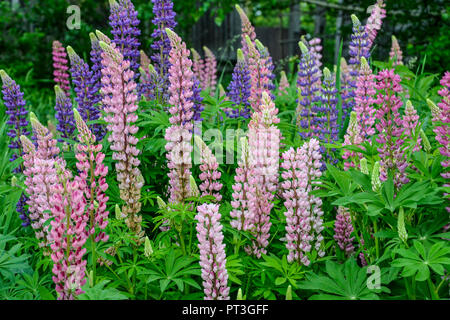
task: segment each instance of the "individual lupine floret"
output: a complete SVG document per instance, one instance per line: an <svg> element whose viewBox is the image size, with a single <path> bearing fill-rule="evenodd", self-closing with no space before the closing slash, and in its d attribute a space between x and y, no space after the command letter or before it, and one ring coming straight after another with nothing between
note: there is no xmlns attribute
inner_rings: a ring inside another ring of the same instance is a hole
<svg viewBox="0 0 450 320"><path fill-rule="evenodd" d="M197 237L199 242L201 274L203 280L204 296L204 300L229 300L228 273L226 267L226 258L225 245L223 241L224 238L220 221L221 217L218 204L203 204L197 208L198 213L195 217L197 224L196 228L197 232Z"/></svg>
<svg viewBox="0 0 450 320"><path fill-rule="evenodd" d="M407 100L405 108L405 113L402 119L404 130L404 134L411 138L415 138L416 134L420 127L419 116L416 111L410 100ZM421 150L421 136L417 133L417 142L412 151L415 152Z"/></svg>
<svg viewBox="0 0 450 320"><path fill-rule="evenodd" d="M314 189L313 184L322 174L320 168L322 166L318 140L312 139L304 143L302 147L295 150L291 148L282 155L283 162L281 166L284 170L282 174L283 181L281 185L284 191L283 193L284 203L287 210L285 213L286 219L286 247L289 251L288 258L289 263L295 261L300 264L309 265L310 261L308 255L313 247L321 258L324 254L322 248L323 236L320 234L323 229L321 203L321 199L309 193Z"/></svg>
<svg viewBox="0 0 450 320"><path fill-rule="evenodd" d="M53 65L54 71L53 70L54 79L55 83L61 87L68 96L70 90L69 83L68 64L67 55L65 50L60 41L54 40L52 46Z"/></svg>
<svg viewBox="0 0 450 320"><path fill-rule="evenodd" d="M130 68L134 73L135 80L139 77L138 71L139 65L138 61L140 56L139 48L140 44L138 37L140 36L141 32L138 27L140 22L141 21L137 18L138 14L131 0L109 0L110 4L110 9L109 24L112 28L111 33L113 36L112 42L116 44L116 48L121 52L125 60L130 60Z"/></svg>
<svg viewBox="0 0 450 320"><path fill-rule="evenodd" d="M150 57L154 63L154 66L159 76L159 80L157 88L161 97L163 102L167 102L169 98L169 90L168 92L169 84L169 71L170 65L169 56L171 49L171 43L166 32L166 28L173 30L177 24L175 20L176 13L173 10L173 0L152 0L154 17L152 22L155 26L152 34L153 42L151 46L154 54Z"/></svg>
<svg viewBox="0 0 450 320"><path fill-rule="evenodd" d="M247 35L249 38L253 45L256 38L256 35L255 30L250 21L245 13L239 5L235 5L236 9L237 10L241 20L241 26L242 31L241 34L242 40L241 38L242 50L243 52L245 57L247 57L249 53L248 43L246 39Z"/></svg>
<svg viewBox="0 0 450 320"><path fill-rule="evenodd" d="M371 13L366 23L365 30L368 35L368 49L370 50L377 35L377 33L381 28L382 24L382 20L386 17L386 10L384 9L386 5L383 0L377 0L377 3L371 6Z"/></svg>
<svg viewBox="0 0 450 320"><path fill-rule="evenodd" d="M266 67L268 71L267 76L269 80L265 87L267 91L271 92L271 97L274 101L275 97L273 93L276 88L274 84L275 77L276 77L274 73L273 72L275 68L272 57L270 55L268 48L263 45L257 38L255 42L256 47L258 50L260 54L261 60L263 60Z"/></svg>
<svg viewBox="0 0 450 320"><path fill-rule="evenodd" d="M166 130L165 137L167 142L166 147L169 171L169 201L172 203L181 203L190 195L189 180L192 164L191 157L192 147L191 143L193 126L192 122L193 114L193 104L192 99L193 94L192 90L194 75L191 69L193 63L189 58L190 52L186 49L186 45L178 35L169 29L165 30L171 42L172 49L170 53L169 61L171 65L169 72L169 92L171 93L169 101L171 107L169 110L171 116L169 120L172 125Z"/></svg>
<svg viewBox="0 0 450 320"><path fill-rule="evenodd" d="M102 144L95 144L96 139L76 109L74 109L74 113L78 132L78 139L80 142L76 148L77 169L79 170L79 174L75 179L78 183L80 189L84 192L86 200L86 213L89 218L88 229L88 233L96 243L100 241L106 242L109 236L103 231L108 224L108 217L109 213L106 209L106 204L109 198L105 195L108 185L105 178L108 172L108 167L103 164L105 154L101 152Z"/></svg>
<svg viewBox="0 0 450 320"><path fill-rule="evenodd" d="M357 120L361 128L361 135L365 140L369 140L371 136L375 133L374 123L375 123L375 110L374 106L375 100L375 78L367 61L363 56L361 59L361 66L359 75L357 79L355 94L355 103L354 110L357 116Z"/></svg>
<svg viewBox="0 0 450 320"><path fill-rule="evenodd" d="M202 192L201 197L205 196L210 195L214 196L217 202L220 202L222 198L220 191L222 187L222 183L220 183L221 172L218 171L219 165L215 156L214 156L209 148L199 136L194 135L194 140L196 144L199 149L200 157L200 167L201 173L199 177L202 182L199 187Z"/></svg>
<svg viewBox="0 0 450 320"><path fill-rule="evenodd" d="M362 135L360 126L357 119L357 115L355 111L351 111L350 120L344 140L343 146L349 145L350 146L354 146L361 147L361 145L364 141L364 137ZM358 167L359 163L359 160L363 155L355 151L347 150L346 151L344 147L344 153L342 156L343 159L347 161L344 162L344 169L347 170L352 167Z"/></svg>
<svg viewBox="0 0 450 320"><path fill-rule="evenodd" d="M318 93L320 85L319 82L320 81L319 70L315 64L315 60L306 45L301 40L299 44L302 54L299 64L299 67L297 83L299 95L299 99L296 113L297 115L297 126L303 139L306 138L311 137L312 133L311 126L313 115L311 111L311 107L320 100Z"/></svg>
<svg viewBox="0 0 450 320"><path fill-rule="evenodd" d="M60 133L62 138L71 139L73 138L73 133L75 129L75 122L72 108L72 104L71 100L57 84L55 87L55 95L56 99L55 110L56 111L55 118L59 121L56 128Z"/></svg>
<svg viewBox="0 0 450 320"><path fill-rule="evenodd" d="M398 42L398 41L394 35L392 35L392 44L389 55L390 55L390 59L393 61L393 65L395 66L399 65L403 65L403 58L402 51Z"/></svg>
<svg viewBox="0 0 450 320"><path fill-rule="evenodd" d="M52 189L52 195L50 199L51 212L54 219L51 222L52 229L51 234L53 241L51 248L52 252L51 257L54 263L52 271L54 275L52 278L56 286L56 291L59 293L58 300L73 300L78 295L85 292L80 288L86 283L85 275L87 262L83 257L87 250L83 247L88 236L86 229L88 217L85 213L86 201L83 190L76 181L73 181L66 176L60 167L58 171L59 181Z"/></svg>
<svg viewBox="0 0 450 320"><path fill-rule="evenodd" d="M141 239L143 234L141 227L142 216L138 215L141 209L141 204L140 200L143 183L143 178L138 167L140 162L137 157L140 151L136 147L138 140L135 136L139 128L135 125L138 117L136 111L138 107L137 103L136 84L134 81L134 73L130 68L130 60L125 60L114 44L109 45L101 40L100 45L103 51L102 54L102 86L103 98L102 102L106 113L105 120L108 123L107 128L111 133L107 140L111 143L110 147L113 152L113 160L117 161L115 166L120 193L120 198L126 203L122 208L123 214L127 217L125 221L128 227Z"/></svg>
<svg viewBox="0 0 450 320"><path fill-rule="evenodd" d="M98 120L101 114L99 108L96 104L99 100L99 96L98 85L94 82L93 73L90 69L88 64L81 59L69 45L67 49L71 63L71 69L72 81L74 86L74 90L76 94L76 100L78 105L78 109L84 121L88 122ZM90 128L100 142L105 134L105 130L101 124L91 124Z"/></svg>
<svg viewBox="0 0 450 320"><path fill-rule="evenodd" d="M250 156L249 152L248 141L246 137L241 137L241 158L236 169L236 174L234 178L234 183L232 187L233 191L231 205L233 208L229 215L233 218L230 223L234 229L246 231L254 228L253 220L254 222L253 212L248 208L250 207L249 202L252 196L256 191L255 184L254 171L251 163L250 162Z"/></svg>
<svg viewBox="0 0 450 320"><path fill-rule="evenodd" d="M375 125L378 133L376 140L380 145L378 151L381 159L380 164L380 177L381 181L385 181L390 171L392 172L395 185L397 188L401 185L409 181L405 173L408 163L405 155L404 140L402 137L404 130L403 124L399 112L401 106L401 102L399 98L396 94L402 91L400 76L394 73L394 70L386 70L379 71L379 74L376 76L377 82L375 87L378 91L376 102L379 106L376 115L378 121Z"/></svg>
<svg viewBox="0 0 450 320"><path fill-rule="evenodd" d="M354 230L350 213L348 208L343 207L339 206L338 209L338 213L336 217L335 224L334 233L334 238L338 245L341 250L344 251L347 257L353 254L355 248L353 244L355 237L350 236Z"/></svg>
<svg viewBox="0 0 450 320"><path fill-rule="evenodd" d="M217 61L213 53L210 49L205 46L204 45L203 49L205 53L204 68L204 73L205 77L204 80L205 80L203 89L209 89L211 93L212 92L215 92L216 88L217 80Z"/></svg>
<svg viewBox="0 0 450 320"><path fill-rule="evenodd" d="M287 91L290 87L290 85L286 75L285 71L281 71L280 81L278 91L280 96L288 94L288 91Z"/></svg>
<svg viewBox="0 0 450 320"><path fill-rule="evenodd" d="M252 88L250 71L242 50L238 48L237 53L237 62L232 75L232 79L228 87L228 96L233 103L234 109L226 114L231 118L239 118L237 117L250 118L250 102L251 88Z"/></svg>

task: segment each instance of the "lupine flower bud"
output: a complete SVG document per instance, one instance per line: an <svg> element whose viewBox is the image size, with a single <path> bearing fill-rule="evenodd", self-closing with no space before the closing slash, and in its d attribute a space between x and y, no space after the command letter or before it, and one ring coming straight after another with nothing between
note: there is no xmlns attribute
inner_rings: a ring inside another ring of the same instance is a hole
<svg viewBox="0 0 450 320"><path fill-rule="evenodd" d="M405 114L402 118L402 121L404 129L404 133L410 138L414 138L416 134L416 130L420 127L419 117L417 113L410 100L406 101ZM417 144L414 146L413 151L418 151L420 150L421 142L421 136L419 135L417 139Z"/></svg>
<svg viewBox="0 0 450 320"><path fill-rule="evenodd" d="M115 218L118 220L122 220L124 217L122 213L119 205L117 204L115 204Z"/></svg>
<svg viewBox="0 0 450 320"><path fill-rule="evenodd" d="M146 235L144 243L144 254L148 259L153 253L153 249L150 242L149 238Z"/></svg>
<svg viewBox="0 0 450 320"><path fill-rule="evenodd" d="M379 191L381 187L380 172L380 162L378 161L376 162L375 163L372 172L371 179L372 189L374 192L378 192Z"/></svg>
<svg viewBox="0 0 450 320"><path fill-rule="evenodd" d="M243 297L242 293L242 289L240 288L239 287L236 300L244 300Z"/></svg>
<svg viewBox="0 0 450 320"><path fill-rule="evenodd" d="M357 115L355 111L351 111L350 120L346 135L344 137L344 141L343 146L347 145L358 146L365 140L361 135L361 128L359 124L357 119ZM358 161L362 155L354 151L346 150L342 156L342 158L347 162L344 162L344 167L346 171L351 167L357 167Z"/></svg>
<svg viewBox="0 0 450 320"><path fill-rule="evenodd" d="M360 169L361 173L368 175L369 175L369 172L367 160L366 158L362 158L360 161Z"/></svg>
<svg viewBox="0 0 450 320"><path fill-rule="evenodd" d="M408 235L405 226L404 215L404 211L403 207L400 207L398 217L397 227L399 238L406 244L408 237Z"/></svg>
<svg viewBox="0 0 450 320"><path fill-rule="evenodd" d="M288 285L286 292L286 300L292 300L292 286L290 285Z"/></svg>
<svg viewBox="0 0 450 320"><path fill-rule="evenodd" d="M190 184L191 196L194 197L199 197L200 195L200 190L199 190L196 182L194 177L191 174L190 177Z"/></svg>
<svg viewBox="0 0 450 320"><path fill-rule="evenodd" d="M423 130L424 129L420 129L420 136L422 140L422 144L424 148L424 150L428 153L430 153L432 149L431 145L427 136Z"/></svg>
<svg viewBox="0 0 450 320"><path fill-rule="evenodd" d="M279 95L283 95L288 93L287 90L290 86L290 85L287 78L286 73L283 71L281 71L281 74L279 86L278 91L279 89Z"/></svg>
<svg viewBox="0 0 450 320"><path fill-rule="evenodd" d="M158 196L157 197L157 203L160 210L166 209L167 206L165 202Z"/></svg>

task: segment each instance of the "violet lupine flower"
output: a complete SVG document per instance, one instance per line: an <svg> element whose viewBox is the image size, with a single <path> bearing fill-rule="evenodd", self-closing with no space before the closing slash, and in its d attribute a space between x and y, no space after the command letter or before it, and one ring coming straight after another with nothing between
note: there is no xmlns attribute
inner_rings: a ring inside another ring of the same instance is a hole
<svg viewBox="0 0 450 320"><path fill-rule="evenodd" d="M172 125L166 130L165 137L167 142L166 147L169 171L169 192L170 196L169 201L172 203L182 203L190 194L189 176L192 174L190 170L192 166L191 156L192 148L191 142L193 126L192 122L193 114L192 88L194 79L194 75L191 69L193 63L189 58L190 52L186 49L186 45L176 33L167 28L166 32L171 42L172 49L170 52L169 62L171 66L169 70L169 80L170 84L169 91L171 95L169 101L171 105L169 109L171 116L169 120Z"/></svg>
<svg viewBox="0 0 450 320"><path fill-rule="evenodd" d="M344 57L342 57L340 61L340 73L341 87L342 109L342 116L341 121L342 119L341 125L343 128L345 120L352 110L354 103L353 95L352 90L353 90L352 83L352 79L350 75L350 69Z"/></svg>
<svg viewBox="0 0 450 320"><path fill-rule="evenodd" d="M371 9L371 13L366 23L365 30L368 35L368 49L370 50L377 35L377 33L381 28L382 24L382 20L386 17L385 3L381 0L377 0L377 3L373 5Z"/></svg>
<svg viewBox="0 0 450 320"><path fill-rule="evenodd" d="M67 96L70 90L69 83L68 64L67 55L63 46L61 42L54 40L52 46L53 50L52 52L54 73L53 71L54 79L55 83L61 87L65 92Z"/></svg>
<svg viewBox="0 0 450 320"><path fill-rule="evenodd" d="M398 41L394 35L392 35L392 44L389 55L390 55L390 58L393 62L393 66L402 65L403 65L403 58L402 51L398 42Z"/></svg>
<svg viewBox="0 0 450 320"><path fill-rule="evenodd" d="M143 96L148 100L153 100L158 98L154 95L157 94L156 88L158 81L158 75L152 64L148 64L145 70L141 62L141 67L139 68L140 74L140 81L138 85L138 90L140 95Z"/></svg>
<svg viewBox="0 0 450 320"><path fill-rule="evenodd" d="M203 99L200 94L201 94L200 82L196 77L194 74L193 80L192 93L193 93L190 99L193 103L193 108L194 112L193 119L195 121L200 121L204 120L201 117L201 113L204 109L202 102L203 102Z"/></svg>
<svg viewBox="0 0 450 320"><path fill-rule="evenodd" d="M169 84L168 73L170 66L169 56L171 48L171 43L165 30L167 28L173 30L177 24L175 20L175 13L173 10L173 4L172 0L152 0L154 18L152 21L156 27L152 33L152 37L154 40L151 46L153 50L153 54L151 58L154 63L154 66L159 76L159 84L158 89L164 102L169 99L169 90L168 92Z"/></svg>
<svg viewBox="0 0 450 320"><path fill-rule="evenodd" d="M365 140L369 140L371 136L375 133L374 123L375 123L375 111L374 105L375 101L374 97L376 93L375 88L375 78L366 60L363 56L361 59L361 64L360 73L357 79L355 94L355 105L354 110L357 116L357 120L361 128L361 135Z"/></svg>
<svg viewBox="0 0 450 320"><path fill-rule="evenodd" d="M128 227L143 241L143 232L141 226L142 216L138 215L141 209L141 204L140 200L143 183L143 178L138 167L140 162L137 157L140 152L136 147L138 140L135 136L139 128L134 124L138 119L136 112L138 107L137 104L136 84L134 80L134 73L131 69L129 60L126 61L113 42L111 46L100 40L100 45L102 49L102 63L103 67L102 72L102 88L103 98L102 102L106 113L105 120L108 123L107 128L111 133L107 140L111 143L110 147L113 152L113 160L117 161L115 166L117 173L117 179L119 184L120 198L126 203L122 208L122 212L126 217L125 221Z"/></svg>
<svg viewBox="0 0 450 320"><path fill-rule="evenodd" d="M139 49L140 43L138 38L142 32L138 28L140 21L137 17L138 13L135 8L131 0L110 0L110 9L109 24L112 28L111 33L113 36L112 42L116 44L116 47L121 53L125 59L130 61L130 68L134 73L135 80L139 77L138 71L139 65L138 61L140 56Z"/></svg>
<svg viewBox="0 0 450 320"><path fill-rule="evenodd" d="M421 138L419 134L420 127L419 116L416 111L410 100L407 100L405 108L405 113L402 119L404 130L404 134L409 137L413 138L417 135L417 142L412 151L415 152L421 150Z"/></svg>
<svg viewBox="0 0 450 320"><path fill-rule="evenodd" d="M277 117L278 111L269 95L267 91L263 91L260 111L255 111L249 124L248 137L249 144L250 164L254 171L254 182L255 192L250 194L249 209L253 218L253 223L254 227L251 233L255 238L252 242L251 246L245 248L246 252L259 258L267 252L268 241L270 234L270 212L273 206L274 193L277 189L279 173L279 148L281 136L280 130L275 125L281 120Z"/></svg>
<svg viewBox="0 0 450 320"><path fill-rule="evenodd" d="M319 70L315 64L315 60L311 54L311 53L304 43L300 41L299 46L302 52L302 56L299 63L298 79L297 81L299 96L299 100L296 113L297 113L297 126L300 132L300 136L305 139L312 136L312 132L311 127L313 114L311 109L313 105L320 100L318 93L320 85L317 83L320 81Z"/></svg>
<svg viewBox="0 0 450 320"><path fill-rule="evenodd" d="M102 51L99 44L99 39L94 33L90 33L91 44L90 59L92 66L91 71L92 69L92 75L91 79L93 83L93 87L94 87L93 91L97 93L93 98L93 104L100 104L102 97L100 92L101 86L101 71L102 67L101 62L101 53Z"/></svg>
<svg viewBox="0 0 450 320"><path fill-rule="evenodd" d="M280 96L288 94L288 91L286 91L290 88L290 84L287 78L285 71L281 71L280 81L278 91Z"/></svg>
<svg viewBox="0 0 450 320"><path fill-rule="evenodd" d="M289 252L287 259L291 262L295 261L300 264L309 265L310 261L307 255L314 248L321 258L325 253L322 249L323 236L321 234L323 227L322 217L323 213L321 209L322 202L320 198L309 194L314 188L312 185L322 174L320 169L322 165L321 160L321 155L319 151L319 141L314 138L304 143L302 147L295 150L291 148L282 155L283 160L281 167L285 170L281 173L283 180L281 186L284 190L283 194L284 202L286 209L286 246Z"/></svg>
<svg viewBox="0 0 450 320"><path fill-rule="evenodd" d="M253 44L253 46L256 38L256 35L255 30L253 26L245 13L242 8L238 5L236 5L236 10L237 10L241 20L241 26L242 31L241 35L242 39L241 38L242 50L246 58L249 54L249 50L248 43L246 39L247 35Z"/></svg>
<svg viewBox="0 0 450 320"><path fill-rule="evenodd" d="M0 77L2 81L2 92L4 104L6 108L6 112L8 119L6 123L9 129L7 135L10 139L8 147L13 150L12 157L8 160L13 161L22 156L23 152L20 140L21 135L29 136L28 123L27 119L28 112L25 107L27 102L23 98L24 94L21 91L20 86L12 79L9 76L4 70L0 70ZM23 170L23 166L19 166L13 170L13 173L18 173Z"/></svg>
<svg viewBox="0 0 450 320"><path fill-rule="evenodd" d="M198 247L200 251L200 259L201 273L203 281L205 300L229 300L228 274L226 267L226 260L225 245L223 241L224 238L220 221L221 217L218 204L205 204L197 207L198 213L195 217L197 224L196 228L197 232L197 237L199 242Z"/></svg>
<svg viewBox="0 0 450 320"><path fill-rule="evenodd" d="M20 197L16 205L16 211L19 215L19 217L22 221L21 225L23 226L21 227L27 227L31 225L31 220L29 216L28 217L28 212L25 207L26 204L29 198L23 193Z"/></svg>
<svg viewBox="0 0 450 320"><path fill-rule="evenodd" d="M393 172L394 183L397 188L409 181L405 173L408 163L405 156L404 142L402 135L404 131L403 123L398 110L401 106L401 102L399 98L396 94L402 91L400 83L401 80L399 75L395 74L393 69L389 70L386 69L379 72L376 78L378 80L375 87L378 91L376 102L380 107L376 112L376 117L378 121L375 126L379 134L375 140L382 145L377 149L381 158L380 163L380 181L386 181L389 171Z"/></svg>
<svg viewBox="0 0 450 320"><path fill-rule="evenodd" d="M199 136L194 135L194 140L196 144L199 149L200 157L200 167L201 173L199 177L202 182L199 187L202 192L201 197L205 196L210 195L214 196L217 202L220 202L223 196L219 193L223 186L220 182L221 173L218 170L219 165L215 156L214 156L209 148Z"/></svg>
<svg viewBox="0 0 450 320"><path fill-rule="evenodd" d="M204 67L205 81L203 89L209 89L210 92L215 92L216 88L217 80L217 61L213 53L210 49L205 46L204 45L203 49L205 53Z"/></svg>
<svg viewBox="0 0 450 320"><path fill-rule="evenodd" d="M349 64L351 68L350 73L353 78L357 78L361 62L361 58L365 57L367 61L370 55L368 46L369 44L368 35L364 27L356 16L352 15L353 28L353 32L349 46L349 54L350 58L349 60Z"/></svg>
<svg viewBox="0 0 450 320"><path fill-rule="evenodd" d="M351 237L351 234L354 230L349 210L347 208L339 206L338 209L338 213L336 217L335 223L334 234L335 232L334 238L338 245L341 250L344 251L347 257L351 255L354 251L354 247L353 242L356 237Z"/></svg>
<svg viewBox="0 0 450 320"><path fill-rule="evenodd" d="M267 76L269 80L265 87L265 89L271 93L271 97L274 101L275 97L273 93L276 88L275 84L274 86L274 81L276 77L274 73L273 72L275 68L272 57L271 57L267 47L265 47L257 38L255 41L256 48L258 49L261 59L263 60L266 67L268 71Z"/></svg>
<svg viewBox="0 0 450 320"><path fill-rule="evenodd" d="M250 162L250 157L249 152L248 141L246 137L241 137L241 158L236 169L236 174L234 178L234 183L232 187L233 191L231 205L233 208L229 215L232 217L230 224L234 229L246 231L255 228L253 223L254 219L253 213L250 209L250 205L249 203L252 196L250 196L256 192L253 166Z"/></svg>
<svg viewBox="0 0 450 320"><path fill-rule="evenodd" d="M244 57L242 49L237 49L237 62L232 75L232 79L228 87L228 97L233 103L234 108L229 112L227 114L228 117L233 118L243 117L244 118L250 118L250 101L249 101L251 93L251 80L250 71Z"/></svg>
<svg viewBox="0 0 450 320"><path fill-rule="evenodd" d="M108 167L103 164L105 154L101 152L102 144L95 144L96 139L76 109L74 109L74 113L78 132L78 139L80 142L76 148L77 169L79 170L79 174L75 179L78 184L80 189L84 192L86 200L86 214L89 218L88 233L96 243L100 241L106 242L109 236L103 231L108 224L108 217L109 213L106 209L106 204L109 198L105 195L108 185L105 178L108 172Z"/></svg>
<svg viewBox="0 0 450 320"><path fill-rule="evenodd" d="M56 85L55 88L55 94L56 98L55 111L56 111L55 118L59 121L56 128L61 134L61 138L72 139L73 137L73 133L75 129L75 122L72 108L72 104L71 100L60 87Z"/></svg>
<svg viewBox="0 0 450 320"><path fill-rule="evenodd" d="M100 100L101 96L99 92L98 84L95 83L93 77L93 73L90 69L88 64L76 54L72 47L68 46L67 49L71 63L71 67L70 69L76 95L75 99L78 105L78 109L84 121L87 122L98 120L100 117L101 113L97 104ZM90 129L96 136L98 141L102 140L106 133L104 127L100 124L90 124Z"/></svg>
<svg viewBox="0 0 450 320"><path fill-rule="evenodd" d="M51 222L52 229L51 235L54 242L51 245L52 252L51 257L54 263L52 270L54 275L52 278L56 286L56 291L59 293L58 300L74 300L77 295L84 293L81 288L86 282L85 274L87 261L83 257L87 250L83 247L88 236L86 229L89 216L85 214L86 200L84 197L83 190L76 181L72 181L65 176L62 172L58 172L59 176L59 181L52 189L52 195L50 201L51 211L54 218Z"/></svg>
<svg viewBox="0 0 450 320"><path fill-rule="evenodd" d="M361 127L357 119L357 115L355 111L352 111L350 115L350 121L348 126L347 131L344 137L344 141L342 145L345 146L347 145L361 147L361 145L364 141L364 137L362 135L361 131ZM355 151L347 150L344 147L344 153L342 156L342 158L347 161L344 161L344 169L347 170L352 167L358 167L360 158L362 157L362 154Z"/></svg>
<svg viewBox="0 0 450 320"><path fill-rule="evenodd" d="M262 102L262 96L263 92L267 91L267 87L270 81L269 75L269 71L266 66L264 61L261 57L259 52L256 48L254 44L248 36L246 36L247 45L248 51L247 61L251 79L251 87L249 101L252 108L253 112L259 112Z"/></svg>

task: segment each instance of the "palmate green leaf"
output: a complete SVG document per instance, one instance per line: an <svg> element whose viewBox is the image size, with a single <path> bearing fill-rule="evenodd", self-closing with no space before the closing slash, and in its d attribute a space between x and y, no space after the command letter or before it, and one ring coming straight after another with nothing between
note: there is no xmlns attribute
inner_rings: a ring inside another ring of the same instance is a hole
<svg viewBox="0 0 450 320"><path fill-rule="evenodd" d="M115 288L111 287L112 286L107 286L110 280L102 280L93 287L90 287L88 283L87 283L81 288L86 292L78 296L78 299L83 300L127 300L128 297Z"/></svg>

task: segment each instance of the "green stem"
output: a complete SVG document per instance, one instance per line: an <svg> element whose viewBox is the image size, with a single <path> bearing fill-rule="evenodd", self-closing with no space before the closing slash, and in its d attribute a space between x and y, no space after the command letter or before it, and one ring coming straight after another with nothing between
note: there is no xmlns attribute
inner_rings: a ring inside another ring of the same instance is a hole
<svg viewBox="0 0 450 320"><path fill-rule="evenodd" d="M439 300L440 298L436 291L433 283L432 282L430 277L429 276L427 280L429 288L432 300Z"/></svg>
<svg viewBox="0 0 450 320"><path fill-rule="evenodd" d="M92 234L90 235L91 245L92 255L93 279L93 286L95 286L96 282L96 252L95 243L94 234Z"/></svg>
<svg viewBox="0 0 450 320"><path fill-rule="evenodd" d="M379 247L379 241L378 237L374 235L375 240L376 252L376 258L379 259L380 248ZM374 233L377 233L378 231L378 229L376 219L375 219L373 223L374 227Z"/></svg>

